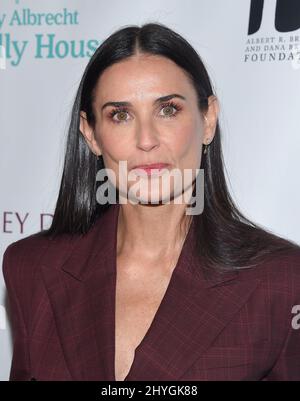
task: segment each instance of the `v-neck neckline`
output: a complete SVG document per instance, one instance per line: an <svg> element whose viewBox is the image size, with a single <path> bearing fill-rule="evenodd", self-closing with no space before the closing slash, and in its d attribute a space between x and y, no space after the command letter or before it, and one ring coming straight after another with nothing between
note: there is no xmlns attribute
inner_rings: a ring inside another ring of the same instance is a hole
<svg viewBox="0 0 300 401"><path fill-rule="evenodd" d="M123 380L117 380L120 381L129 381L134 371L135 367L138 363L141 352L153 334L158 321L162 314L162 308L169 300L169 294L172 288L176 283L176 277L185 265L184 261L188 252L188 247L191 243L192 234L194 227L194 222L193 218L190 224L175 266L173 269L167 288L152 320L151 323L142 339L135 349L134 352L134 356L130 367L127 374ZM117 266L117 241L118 225L120 209L120 204L116 204L116 210L113 242L114 241L112 260L113 260L113 302L112 304L113 312L111 316L113 320L112 324L113 330L113 350L112 354L113 362L112 360L113 372L113 381L116 381L116 366L115 362L116 354L116 314Z"/></svg>

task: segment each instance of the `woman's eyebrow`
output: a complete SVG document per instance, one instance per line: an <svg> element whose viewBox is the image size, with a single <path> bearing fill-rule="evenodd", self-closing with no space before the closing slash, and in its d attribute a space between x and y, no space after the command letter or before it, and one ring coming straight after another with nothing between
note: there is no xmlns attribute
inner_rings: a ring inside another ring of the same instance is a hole
<svg viewBox="0 0 300 401"><path fill-rule="evenodd" d="M130 102L126 101L108 101L110 102L106 102L101 108L101 110L102 112L104 108L108 106L120 107L124 106L127 107L131 107L132 105ZM185 100L187 99L183 96L179 94L171 94L169 95L163 96L156 99L153 103L153 105L155 105L159 103L167 101L174 98L179 98L183 100Z"/></svg>

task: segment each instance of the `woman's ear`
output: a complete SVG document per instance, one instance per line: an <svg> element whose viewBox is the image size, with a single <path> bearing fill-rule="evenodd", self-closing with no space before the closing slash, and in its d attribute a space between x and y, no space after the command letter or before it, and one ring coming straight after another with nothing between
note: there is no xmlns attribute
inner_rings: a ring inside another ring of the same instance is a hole
<svg viewBox="0 0 300 401"><path fill-rule="evenodd" d="M82 111L80 111L80 131L84 138L91 151L97 156L102 154L101 150L97 142L94 134L94 130L92 128L88 123L87 119L86 112Z"/></svg>
<svg viewBox="0 0 300 401"><path fill-rule="evenodd" d="M205 122L204 133L205 131L204 139L204 143L209 143L212 141L215 134L216 127L218 119L219 111L219 103L217 98L215 95L211 95L208 99L208 109L205 115Z"/></svg>

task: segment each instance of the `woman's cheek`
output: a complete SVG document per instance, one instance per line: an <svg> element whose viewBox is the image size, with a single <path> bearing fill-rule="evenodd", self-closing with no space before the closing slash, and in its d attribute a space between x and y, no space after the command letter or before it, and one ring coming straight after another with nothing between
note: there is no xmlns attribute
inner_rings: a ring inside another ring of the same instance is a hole
<svg viewBox="0 0 300 401"><path fill-rule="evenodd" d="M175 144L177 151L183 155L185 155L189 153L194 151L194 149L196 142L196 135L194 131L190 129L186 128L188 129L183 130L182 133L177 135L176 138Z"/></svg>

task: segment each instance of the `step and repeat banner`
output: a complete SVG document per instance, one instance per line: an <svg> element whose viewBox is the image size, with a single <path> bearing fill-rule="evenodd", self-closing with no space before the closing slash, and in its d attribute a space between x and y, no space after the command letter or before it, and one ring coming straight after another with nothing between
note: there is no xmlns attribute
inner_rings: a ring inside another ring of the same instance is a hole
<svg viewBox="0 0 300 401"><path fill-rule="evenodd" d="M158 0L147 1L133 0L124 2L119 0L0 0L0 189L0 257L10 243L49 226L57 197L63 164L64 149L72 103L84 69L89 59L103 40L117 29L133 24L139 25L149 22L160 22L180 33L196 48L206 65L220 103L220 123L228 184L233 197L244 214L262 226L300 244L300 124L299 109L300 73L300 2L296 0ZM8 380L12 354L11 324L8 317L5 285L1 272L0 279L0 380Z"/></svg>

